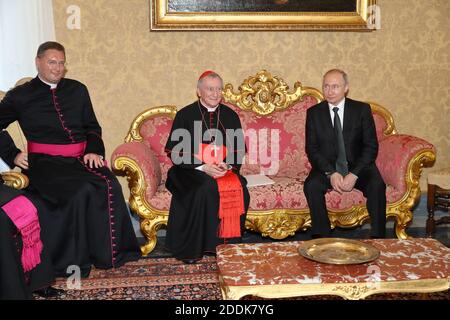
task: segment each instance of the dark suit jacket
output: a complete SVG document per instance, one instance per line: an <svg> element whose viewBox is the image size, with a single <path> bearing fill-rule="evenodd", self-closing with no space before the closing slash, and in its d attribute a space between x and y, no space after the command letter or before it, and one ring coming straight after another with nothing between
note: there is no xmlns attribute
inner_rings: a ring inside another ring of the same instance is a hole
<svg viewBox="0 0 450 320"><path fill-rule="evenodd" d="M374 120L371 111L370 105L357 101L346 98L345 102L344 113L343 134L349 171L358 176L362 169L375 165L375 161L378 151L378 144ZM308 109L306 123L306 144L305 149L313 170L327 174L335 172L335 163L337 156L337 146L328 104L327 100L320 103Z"/></svg>

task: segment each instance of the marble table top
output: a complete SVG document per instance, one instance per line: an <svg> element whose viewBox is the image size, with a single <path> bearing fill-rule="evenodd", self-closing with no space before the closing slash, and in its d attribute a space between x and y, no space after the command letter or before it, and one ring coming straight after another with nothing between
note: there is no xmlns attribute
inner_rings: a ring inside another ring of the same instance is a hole
<svg viewBox="0 0 450 320"><path fill-rule="evenodd" d="M374 281L382 282L419 280L428 279L450 279L450 249L434 239L428 238L418 238L409 240L387 239L365 240L361 241L371 244L380 250L380 257L371 262L355 265L334 265L321 263L309 260L299 254L298 249L302 242L295 241L287 242L256 243L242 244L225 244L217 247L217 261L222 281L225 286L239 286L301 284L340 284L363 283Z"/></svg>

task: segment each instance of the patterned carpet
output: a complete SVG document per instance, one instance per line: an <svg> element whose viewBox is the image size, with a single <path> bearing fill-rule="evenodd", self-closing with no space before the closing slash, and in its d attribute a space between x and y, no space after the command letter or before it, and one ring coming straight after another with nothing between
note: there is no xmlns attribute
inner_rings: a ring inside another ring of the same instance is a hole
<svg viewBox="0 0 450 320"><path fill-rule="evenodd" d="M67 284L74 286L72 281L64 279L58 279L55 286L68 291L56 300L221 300L221 294L218 281L217 265L214 257L206 256L197 264L187 265L173 258L149 258L129 263L119 269L105 270L93 269L88 279L82 279L80 289L68 289ZM380 294L369 296L366 300L415 300L419 299L442 300L450 300L450 290L443 292L430 294L426 297L420 294ZM340 300L340 297L333 296L298 297L296 300L317 300L321 299L334 300ZM244 299L256 299L256 297L247 297Z"/></svg>

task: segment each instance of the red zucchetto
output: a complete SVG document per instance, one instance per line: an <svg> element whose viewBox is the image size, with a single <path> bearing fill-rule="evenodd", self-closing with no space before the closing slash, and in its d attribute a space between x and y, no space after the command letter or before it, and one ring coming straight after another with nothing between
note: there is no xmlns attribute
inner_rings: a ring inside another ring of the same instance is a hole
<svg viewBox="0 0 450 320"><path fill-rule="evenodd" d="M204 72L200 75L199 80L200 80L212 74L216 74L217 73L211 70L208 70Z"/></svg>

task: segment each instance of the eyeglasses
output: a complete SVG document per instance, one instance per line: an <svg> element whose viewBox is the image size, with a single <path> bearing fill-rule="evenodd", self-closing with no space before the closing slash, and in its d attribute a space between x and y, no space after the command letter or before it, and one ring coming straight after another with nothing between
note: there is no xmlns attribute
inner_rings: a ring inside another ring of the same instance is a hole
<svg viewBox="0 0 450 320"><path fill-rule="evenodd" d="M55 60L48 60L47 63L50 68L55 68L56 66L60 67L64 67L63 68L67 66L67 63L64 61L59 61L59 62Z"/></svg>
<svg viewBox="0 0 450 320"><path fill-rule="evenodd" d="M328 85L324 85L323 87L324 91L327 90L327 91L331 89L332 90L336 90L342 87L342 85L336 85L338 84L330 85L326 84Z"/></svg>
<svg viewBox="0 0 450 320"><path fill-rule="evenodd" d="M204 90L211 93L221 93L223 89L220 87L204 87Z"/></svg>

